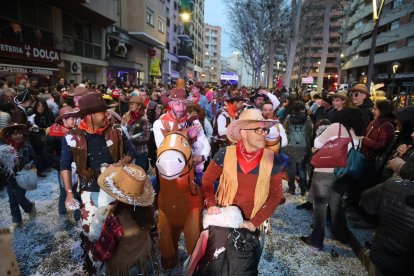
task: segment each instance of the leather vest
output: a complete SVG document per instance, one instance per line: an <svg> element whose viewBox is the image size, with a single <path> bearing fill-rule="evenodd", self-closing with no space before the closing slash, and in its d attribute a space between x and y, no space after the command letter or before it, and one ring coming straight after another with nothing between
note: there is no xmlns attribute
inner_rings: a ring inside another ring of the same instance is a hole
<svg viewBox="0 0 414 276"><path fill-rule="evenodd" d="M88 181L94 177L94 170L87 167L87 156L88 152L87 143L85 135L85 131L78 128L73 128L69 133L69 135L72 135L71 140L76 142L67 143L71 149L73 156L73 160L76 164L77 168L77 172L80 178L84 180ZM118 162L119 160L123 158L123 142L122 131L119 125L112 125L107 128L104 133L105 138L108 149L111 156L114 162ZM67 140L70 137L66 137Z"/></svg>

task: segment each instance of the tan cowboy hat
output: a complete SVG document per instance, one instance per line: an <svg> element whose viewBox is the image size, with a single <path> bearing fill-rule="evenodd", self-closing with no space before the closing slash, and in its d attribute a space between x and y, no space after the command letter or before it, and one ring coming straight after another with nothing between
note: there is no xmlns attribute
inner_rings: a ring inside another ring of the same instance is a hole
<svg viewBox="0 0 414 276"><path fill-rule="evenodd" d="M235 143L241 139L241 137L240 130L248 124L258 122L262 122L266 123L266 127L270 127L277 123L277 121L275 120L268 120L264 118L260 110L258 109L248 109L243 111L240 115L238 120L231 122L227 129L227 136L230 141L234 143Z"/></svg>
<svg viewBox="0 0 414 276"><path fill-rule="evenodd" d="M70 106L63 106L59 111L59 116L55 119L55 123L59 123L64 119L68 118L69 117L75 117L75 114L80 110L76 109L75 109Z"/></svg>
<svg viewBox="0 0 414 276"><path fill-rule="evenodd" d="M98 178L98 184L104 191L117 200L130 205L139 206L149 206L153 204L154 200L154 189L147 176L145 171L139 166L132 164L128 164L121 167L111 167L106 169Z"/></svg>
<svg viewBox="0 0 414 276"><path fill-rule="evenodd" d="M344 91L339 91L331 95L332 98L339 98L345 101L349 100L348 99L347 93Z"/></svg>
<svg viewBox="0 0 414 276"><path fill-rule="evenodd" d="M356 85L352 87L349 91L350 92L360 92L367 95L368 96L370 96L370 93L367 88L365 84L356 84Z"/></svg>
<svg viewBox="0 0 414 276"><path fill-rule="evenodd" d="M19 269L18 262L17 262L15 254L12 247L12 236L9 229L5 229L4 228L0 229L0 249L1 247L0 254L0 275L9 275L13 276L15 275L19 275Z"/></svg>

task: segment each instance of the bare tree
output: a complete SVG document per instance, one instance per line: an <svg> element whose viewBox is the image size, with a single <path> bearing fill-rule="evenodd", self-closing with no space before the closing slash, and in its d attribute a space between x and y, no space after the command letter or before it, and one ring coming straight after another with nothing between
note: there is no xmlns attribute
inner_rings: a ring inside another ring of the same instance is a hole
<svg viewBox="0 0 414 276"><path fill-rule="evenodd" d="M261 78L261 73L267 63L267 69L273 72L274 56L274 52L276 37L276 29L279 25L278 18L279 9L283 0L229 0L227 3L229 21L232 31L230 35L232 46L239 51L247 66L251 68L253 73L253 85L257 86ZM269 73L266 78L269 79ZM272 76L269 80L272 81Z"/></svg>

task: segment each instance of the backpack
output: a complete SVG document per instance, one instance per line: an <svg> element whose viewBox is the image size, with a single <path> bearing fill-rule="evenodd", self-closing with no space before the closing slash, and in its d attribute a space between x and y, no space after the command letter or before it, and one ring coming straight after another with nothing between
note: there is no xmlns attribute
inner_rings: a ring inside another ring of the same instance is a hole
<svg viewBox="0 0 414 276"><path fill-rule="evenodd" d="M288 146L301 148L305 148L307 147L306 136L307 135L305 131L305 124L289 124L289 132L288 137L289 143L288 141ZM290 120L290 117L286 119Z"/></svg>

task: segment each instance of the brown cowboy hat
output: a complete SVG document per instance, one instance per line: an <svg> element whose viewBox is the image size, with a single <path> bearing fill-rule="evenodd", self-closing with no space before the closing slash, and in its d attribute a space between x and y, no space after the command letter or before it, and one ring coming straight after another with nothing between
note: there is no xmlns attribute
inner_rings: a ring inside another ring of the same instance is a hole
<svg viewBox="0 0 414 276"><path fill-rule="evenodd" d="M107 111L108 107L105 102L105 101L100 93L92 92L87 94L79 99L79 110L76 114L77 117L84 117L89 114L90 114Z"/></svg>
<svg viewBox="0 0 414 276"><path fill-rule="evenodd" d="M187 99L187 94L185 90L186 89L180 88L174 88L170 90L168 96L168 101L172 101L170 100L177 101L186 101Z"/></svg>
<svg viewBox="0 0 414 276"><path fill-rule="evenodd" d="M86 89L86 87L82 85L78 85L74 90L73 94L75 95L73 96L85 96L89 91L87 87Z"/></svg>
<svg viewBox="0 0 414 276"><path fill-rule="evenodd" d="M98 184L104 191L117 200L130 205L139 206L149 206L153 204L154 200L154 189L147 176L145 171L139 166L132 164L128 164L121 167L108 167L98 178Z"/></svg>
<svg viewBox="0 0 414 276"><path fill-rule="evenodd" d="M352 87L349 91L350 92L360 92L367 95L368 96L370 96L370 93L367 88L365 84L356 84L356 85Z"/></svg>
<svg viewBox="0 0 414 276"><path fill-rule="evenodd" d="M129 101L130 105L132 103L136 103L145 109L145 106L143 97L139 96L132 96Z"/></svg>
<svg viewBox="0 0 414 276"><path fill-rule="evenodd" d="M75 109L70 106L63 106L59 111L59 116L55 119L55 123L59 123L63 121L62 120L67 118L70 117L75 117L75 114L80 110L76 109Z"/></svg>
<svg viewBox="0 0 414 276"><path fill-rule="evenodd" d="M1 137L5 137L10 133L16 129L27 130L28 128L29 127L25 124L20 124L15 122L11 122L10 124L2 129L0 133Z"/></svg>
<svg viewBox="0 0 414 276"><path fill-rule="evenodd" d="M268 120L264 118L260 110L258 109L248 109L243 111L240 115L238 120L231 122L227 129L227 136L230 141L234 143L235 143L241 139L241 137L240 130L246 126L248 124L258 122L264 122L266 125L266 127L270 127L277 123L277 121L275 120Z"/></svg>

